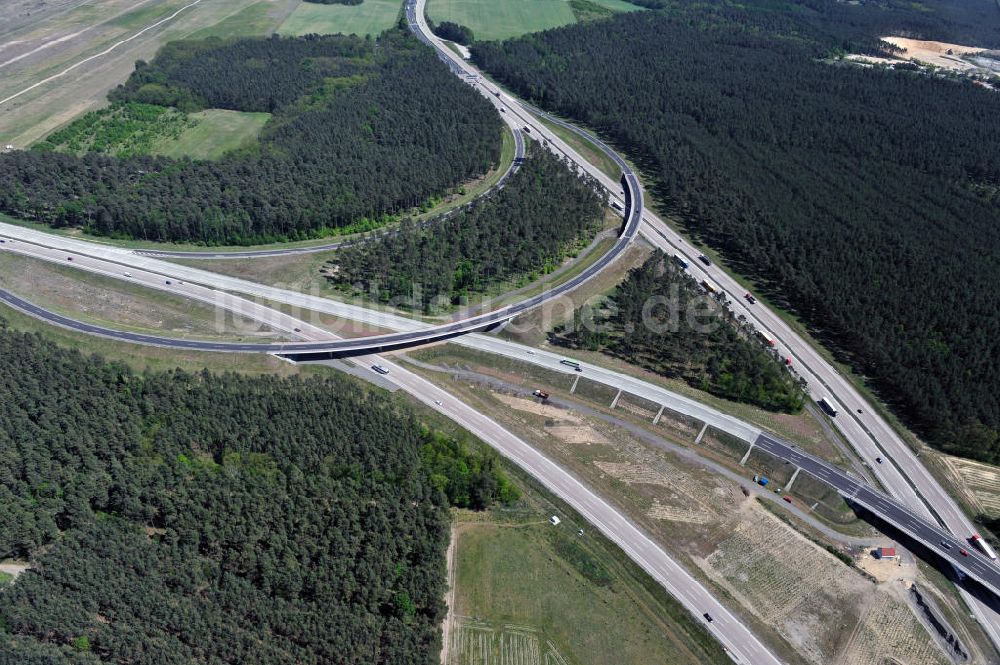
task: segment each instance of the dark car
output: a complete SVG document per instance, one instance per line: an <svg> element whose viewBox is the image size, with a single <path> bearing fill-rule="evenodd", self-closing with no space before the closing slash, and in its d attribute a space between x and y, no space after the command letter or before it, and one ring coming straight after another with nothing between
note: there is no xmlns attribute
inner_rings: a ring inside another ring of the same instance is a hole
<svg viewBox="0 0 1000 665"><path fill-rule="evenodd" d="M703 614L703 615L707 622L713 622L713 620L712 616L708 613L707 612Z"/></svg>
<svg viewBox="0 0 1000 665"><path fill-rule="evenodd" d="M165 282L167 285L171 285L172 284L171 280L166 280Z"/></svg>
<svg viewBox="0 0 1000 665"><path fill-rule="evenodd" d="M878 464L882 464L883 462L883 458L880 457L876 457L876 461Z"/></svg>
<svg viewBox="0 0 1000 665"><path fill-rule="evenodd" d="M707 266L711 266L711 261L707 256L703 255L699 255L697 259Z"/></svg>

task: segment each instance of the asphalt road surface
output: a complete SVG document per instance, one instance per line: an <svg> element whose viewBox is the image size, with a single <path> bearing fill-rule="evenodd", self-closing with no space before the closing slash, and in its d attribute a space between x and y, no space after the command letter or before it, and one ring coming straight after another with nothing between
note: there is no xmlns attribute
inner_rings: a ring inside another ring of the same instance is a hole
<svg viewBox="0 0 1000 665"><path fill-rule="evenodd" d="M976 528L958 505L930 473L902 438L850 382L779 316L760 302L752 306L742 298L746 288L718 266L705 266L697 259L701 252L647 208L643 214L642 236L669 254L677 254L689 264L689 271L696 280L709 279L728 297L736 314L742 314L760 330L776 339L778 352L793 360L793 366L807 381L813 399L828 398L841 413L832 420L861 458L869 462L880 482L895 497L917 513L940 523L957 536L964 538L976 532ZM506 103L507 110L531 128L533 137L544 139L608 188L613 189L614 183L594 165L590 164L534 117L528 107L486 78L472 65L448 49L436 45L440 57L464 76L474 76L484 90ZM963 595L996 648L1000 648L1000 613L962 590ZM426 0L411 0L407 6L411 28L421 30L427 43L439 41L431 35L423 15ZM876 466L873 460L882 456L888 463Z"/></svg>
<svg viewBox="0 0 1000 665"><path fill-rule="evenodd" d="M693 275L705 274L725 291L734 307L762 330L777 338L779 351L794 359L794 366L808 381L814 397L825 396L840 408L841 415L833 421L863 457L870 460L880 455L886 458L887 464L873 467L882 483L912 511L933 518L936 514L952 532L965 536L974 532L971 523L888 424L867 404L853 386L778 317L762 305L748 305L740 298L743 288L723 271L714 266L704 268L696 262L698 251L653 215L645 210L641 232L655 244L679 254L688 260ZM533 134L553 144L611 189L617 185L577 155L525 112L519 118L534 129ZM987 630L996 641L996 614L989 609L972 601ZM501 92L500 97L512 110L516 109L516 100ZM18 305L16 296L3 293L2 298L10 304ZM23 301L19 304L29 312L33 306ZM977 567L984 562L972 555ZM470 71L459 67L466 76ZM157 342L137 339L129 341ZM107 331L95 330L96 335ZM935 532L933 526L926 534ZM261 345L252 345L256 351Z"/></svg>

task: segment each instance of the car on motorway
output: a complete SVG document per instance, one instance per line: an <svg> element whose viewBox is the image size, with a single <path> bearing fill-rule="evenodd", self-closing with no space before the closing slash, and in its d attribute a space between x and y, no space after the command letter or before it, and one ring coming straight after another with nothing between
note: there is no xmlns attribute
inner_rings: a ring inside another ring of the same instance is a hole
<svg viewBox="0 0 1000 665"><path fill-rule="evenodd" d="M434 403L439 406L443 405L442 404L442 401L440 400L434 400Z"/></svg>
<svg viewBox="0 0 1000 665"><path fill-rule="evenodd" d="M165 284L170 285L172 284L172 281L170 280L165 280Z"/></svg>
<svg viewBox="0 0 1000 665"><path fill-rule="evenodd" d="M883 458L881 457L876 457L876 461L878 464L882 464L883 462Z"/></svg>
<svg viewBox="0 0 1000 665"><path fill-rule="evenodd" d="M706 621L710 623L714 621L713 617L708 613L707 612L703 614L703 616Z"/></svg>
<svg viewBox="0 0 1000 665"><path fill-rule="evenodd" d="M297 327L293 328L293 330L294 332L299 333L301 332L301 329Z"/></svg>
<svg viewBox="0 0 1000 665"><path fill-rule="evenodd" d="M70 257L67 257L68 262L69 261L73 261L73 257L72 256L68 256Z"/></svg>
<svg viewBox="0 0 1000 665"><path fill-rule="evenodd" d="M756 299L750 292L746 292L744 295L745 300L750 304L754 304L756 303Z"/></svg>
<svg viewBox="0 0 1000 665"><path fill-rule="evenodd" d="M126 272L124 273L123 273L125 277L130 278L132 277L132 274L130 272Z"/></svg>
<svg viewBox="0 0 1000 665"><path fill-rule="evenodd" d="M962 556L968 557L969 555L968 551L966 549L962 548L960 548L959 551Z"/></svg>
<svg viewBox="0 0 1000 665"><path fill-rule="evenodd" d="M952 547L952 545L946 541L941 539L940 544L944 549L946 549L950 550Z"/></svg>
<svg viewBox="0 0 1000 665"><path fill-rule="evenodd" d="M698 256L698 260L702 262L704 265L709 266L711 265L711 260L706 256L702 254Z"/></svg>
<svg viewBox="0 0 1000 665"><path fill-rule="evenodd" d="M783 497L783 500L788 503L792 503L792 499L791 497L786 495L786 496Z"/></svg>

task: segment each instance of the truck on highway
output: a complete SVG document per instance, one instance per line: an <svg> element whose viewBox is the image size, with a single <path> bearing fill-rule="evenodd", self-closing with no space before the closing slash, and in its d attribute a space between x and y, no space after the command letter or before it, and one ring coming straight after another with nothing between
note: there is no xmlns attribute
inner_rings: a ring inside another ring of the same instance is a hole
<svg viewBox="0 0 1000 665"><path fill-rule="evenodd" d="M824 396L817 400L817 404L831 417L837 417L838 412L834 405L827 397Z"/></svg>
<svg viewBox="0 0 1000 665"><path fill-rule="evenodd" d="M992 560L997 560L997 555L991 546L978 534L973 534L969 540L973 544L984 554Z"/></svg>
<svg viewBox="0 0 1000 665"><path fill-rule="evenodd" d="M372 370L382 375L387 375L389 372L389 370L383 366L377 364L370 366Z"/></svg>
<svg viewBox="0 0 1000 665"><path fill-rule="evenodd" d="M704 279L700 283L703 288L710 294L714 295L720 292L719 291L718 287L708 280Z"/></svg>
<svg viewBox="0 0 1000 665"><path fill-rule="evenodd" d="M560 364L572 367L575 369L579 369L580 365L578 362L565 359L561 359Z"/></svg>
<svg viewBox="0 0 1000 665"><path fill-rule="evenodd" d="M757 334L768 346L772 347L776 347L776 339L768 333L761 330L757 330Z"/></svg>
<svg viewBox="0 0 1000 665"><path fill-rule="evenodd" d="M683 269L689 269L689 263L681 256L675 253L673 256L674 261Z"/></svg>

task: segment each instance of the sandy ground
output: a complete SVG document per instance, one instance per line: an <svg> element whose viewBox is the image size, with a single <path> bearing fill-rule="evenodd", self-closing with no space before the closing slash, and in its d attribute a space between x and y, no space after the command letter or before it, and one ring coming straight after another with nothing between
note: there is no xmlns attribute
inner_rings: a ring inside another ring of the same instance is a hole
<svg viewBox="0 0 1000 665"><path fill-rule="evenodd" d="M878 560L867 551L855 560L858 567L873 576L881 583L900 581L907 582L914 582L917 571L915 563L898 560Z"/></svg>
<svg viewBox="0 0 1000 665"><path fill-rule="evenodd" d="M849 54L844 57L848 60L864 64L880 64L891 65L900 61L888 58L856 54Z"/></svg>
<svg viewBox="0 0 1000 665"><path fill-rule="evenodd" d="M15 578L29 568L29 564L20 562L6 562L4 563L0 563L0 572L6 573L11 575Z"/></svg>
<svg viewBox="0 0 1000 665"><path fill-rule="evenodd" d="M976 68L973 64L961 59L961 55L981 52L984 49L940 42L915 40L899 37L882 37L881 39L905 50L904 58L916 60L944 68L959 71L968 71Z"/></svg>

